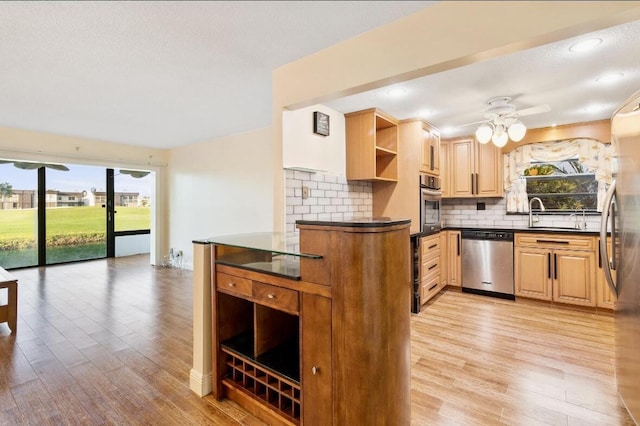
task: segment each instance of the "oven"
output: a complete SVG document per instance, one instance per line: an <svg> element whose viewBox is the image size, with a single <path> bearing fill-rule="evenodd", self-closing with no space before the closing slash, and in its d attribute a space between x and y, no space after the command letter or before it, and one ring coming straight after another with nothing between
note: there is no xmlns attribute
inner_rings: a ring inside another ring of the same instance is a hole
<svg viewBox="0 0 640 426"><path fill-rule="evenodd" d="M441 228L441 210L440 212L442 194L441 192L440 179L432 176L420 175L420 219L421 223L420 230L421 233L430 233L439 231Z"/></svg>

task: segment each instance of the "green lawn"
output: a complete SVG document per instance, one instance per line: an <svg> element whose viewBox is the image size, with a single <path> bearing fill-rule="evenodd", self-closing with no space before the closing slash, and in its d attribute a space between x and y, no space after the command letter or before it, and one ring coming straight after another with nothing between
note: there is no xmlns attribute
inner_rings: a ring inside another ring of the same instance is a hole
<svg viewBox="0 0 640 426"><path fill-rule="evenodd" d="M50 208L46 210L47 230L47 239L54 237L74 237L104 235L106 231L105 209L100 207L89 207ZM37 213L35 209L26 209L24 210L0 210L0 250L4 244L19 241L34 241L37 227ZM116 207L116 231L142 229L150 229L150 208Z"/></svg>

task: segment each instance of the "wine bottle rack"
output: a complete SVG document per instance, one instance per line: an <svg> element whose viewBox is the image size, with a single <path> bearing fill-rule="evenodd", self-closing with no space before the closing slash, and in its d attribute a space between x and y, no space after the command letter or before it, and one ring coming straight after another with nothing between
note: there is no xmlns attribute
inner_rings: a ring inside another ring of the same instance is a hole
<svg viewBox="0 0 640 426"><path fill-rule="evenodd" d="M296 424L300 423L301 400L300 395L300 385L277 374L252 361L245 358L233 351L223 347L222 351L228 355L227 366L227 373L223 382L226 385L243 390L259 400L269 405L290 421Z"/></svg>

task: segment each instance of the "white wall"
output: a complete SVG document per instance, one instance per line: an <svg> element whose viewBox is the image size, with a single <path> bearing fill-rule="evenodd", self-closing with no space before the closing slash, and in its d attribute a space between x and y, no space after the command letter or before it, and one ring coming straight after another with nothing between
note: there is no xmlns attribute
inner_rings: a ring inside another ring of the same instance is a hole
<svg viewBox="0 0 640 426"><path fill-rule="evenodd" d="M330 175L345 176L346 170L345 127L344 114L322 105L315 105L310 107L292 111L284 111L282 119L283 133L282 143L283 147L283 168L310 169L323 172ZM330 132L329 136L318 135L313 133L313 118L315 110L330 115Z"/></svg>
<svg viewBox="0 0 640 426"><path fill-rule="evenodd" d="M253 232L264 232L273 230L273 173L272 128L265 128L171 150L168 171L169 239L170 247L182 250L184 254L184 266L188 269L193 269L193 240L204 239L217 236Z"/></svg>

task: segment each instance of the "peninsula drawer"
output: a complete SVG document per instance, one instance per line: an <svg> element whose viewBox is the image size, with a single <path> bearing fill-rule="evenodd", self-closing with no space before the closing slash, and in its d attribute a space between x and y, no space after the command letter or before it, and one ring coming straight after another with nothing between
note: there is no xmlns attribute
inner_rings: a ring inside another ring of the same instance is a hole
<svg viewBox="0 0 640 426"><path fill-rule="evenodd" d="M547 234L537 234L524 233L515 235L515 246L544 247L562 248L582 250L594 250L596 242L594 237L590 236L569 235Z"/></svg>
<svg viewBox="0 0 640 426"><path fill-rule="evenodd" d="M296 291L263 283L254 281L253 284L253 300L257 303L269 306L290 313L295 314L299 314L299 293Z"/></svg>
<svg viewBox="0 0 640 426"><path fill-rule="evenodd" d="M252 297L252 284L251 280L244 278L234 276L219 272L216 275L216 288L220 291L228 293L235 294L246 297Z"/></svg>

